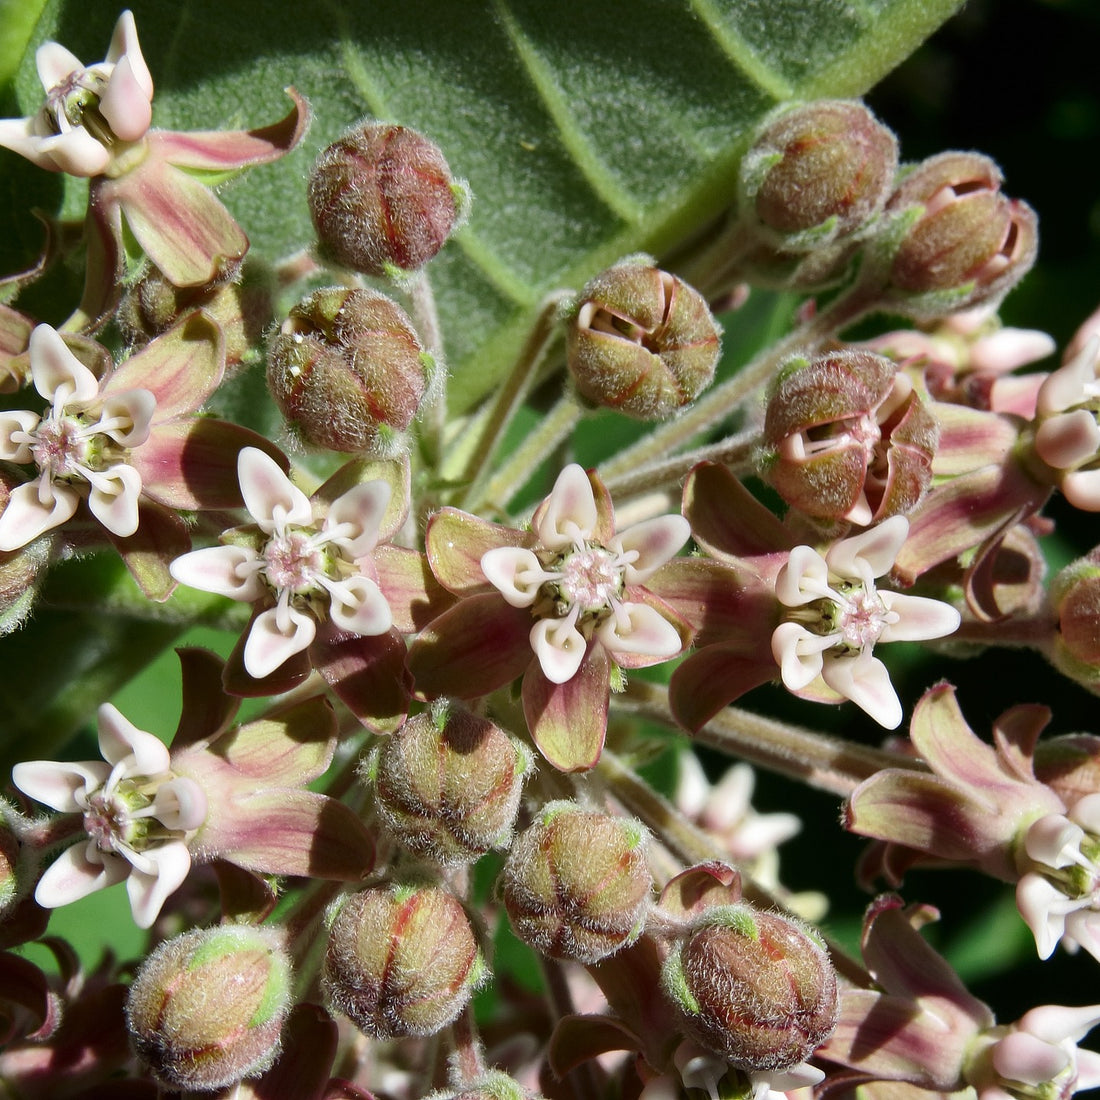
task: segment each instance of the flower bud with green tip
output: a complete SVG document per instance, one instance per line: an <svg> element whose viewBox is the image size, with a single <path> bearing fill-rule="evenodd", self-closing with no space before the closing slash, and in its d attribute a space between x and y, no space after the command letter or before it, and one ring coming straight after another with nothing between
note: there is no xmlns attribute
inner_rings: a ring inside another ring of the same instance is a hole
<svg viewBox="0 0 1100 1100"><path fill-rule="evenodd" d="M526 1089L514 1078L500 1070L490 1070L475 1079L453 1088L431 1093L425 1100L541 1100L538 1096Z"/></svg>
<svg viewBox="0 0 1100 1100"><path fill-rule="evenodd" d="M706 1047L749 1071L784 1070L803 1062L834 1031L838 1013L837 977L823 944L807 926L774 912L762 912L744 903L708 909L667 958L662 975L664 991L683 1013L689 1032Z"/></svg>
<svg viewBox="0 0 1100 1100"><path fill-rule="evenodd" d="M1051 660L1059 670L1093 692L1100 693L1100 547L1064 568L1054 579L1051 586L1051 604L1058 618L1058 626L1049 651Z"/></svg>
<svg viewBox="0 0 1100 1100"><path fill-rule="evenodd" d="M324 253L346 268L373 276L417 269L437 254L461 218L468 200L465 186L454 181L441 150L432 141L412 129L384 123L368 122L355 125L321 153L310 175L308 197L312 219Z"/></svg>
<svg viewBox="0 0 1100 1100"><path fill-rule="evenodd" d="M720 329L702 296L685 282L647 262L630 260L615 265L594 278L582 291L580 304L567 332L569 369L578 394L593 405L612 408L638 420L651 421L666 418L690 403L711 383L720 353Z"/></svg>
<svg viewBox="0 0 1100 1100"><path fill-rule="evenodd" d="M505 848L510 841L523 783L533 768L532 753L493 723L461 708L444 704L407 721L396 733L385 739L366 764L366 773L373 783L377 807L384 823L407 847L443 865L473 862L492 848Z"/></svg>
<svg viewBox="0 0 1100 1100"><path fill-rule="evenodd" d="M127 1024L135 1050L156 1081L171 1089L214 1090L266 1071L278 1056L280 1032L290 1006L290 964L278 931L245 925L227 925L195 930L161 944L143 963L132 985L126 1008Z"/></svg>
<svg viewBox="0 0 1100 1100"><path fill-rule="evenodd" d="M514 842L497 886L516 935L541 955L593 964L633 942L640 933L650 905L652 882L646 856L648 835L638 821L584 810L566 802L548 803L537 820Z"/></svg>
<svg viewBox="0 0 1100 1100"><path fill-rule="evenodd" d="M377 886L338 900L330 911L329 937L322 974L322 985L330 1008L348 1017L363 1033L376 1039L432 1035L451 1023L467 1004L472 993L489 975L485 960L466 911L455 896L436 886L393 885Z"/></svg>
<svg viewBox="0 0 1100 1100"><path fill-rule="evenodd" d="M826 100L781 106L763 120L754 143L741 162L739 182L739 213L750 223L753 235L786 252L808 251L860 233L883 208L892 190L898 161L897 142L892 132L880 123L862 103L852 100Z"/></svg>
<svg viewBox="0 0 1100 1100"><path fill-rule="evenodd" d="M424 350L408 316L393 300L372 290L334 287L317 290L294 307L269 346L267 377L269 389L292 430L306 445L343 452L382 451L414 420L429 385L434 361Z"/></svg>

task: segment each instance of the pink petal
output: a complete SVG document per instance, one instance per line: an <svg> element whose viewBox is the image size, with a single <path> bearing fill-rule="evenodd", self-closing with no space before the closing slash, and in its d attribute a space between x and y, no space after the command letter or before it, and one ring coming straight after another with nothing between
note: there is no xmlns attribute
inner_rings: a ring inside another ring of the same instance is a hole
<svg viewBox="0 0 1100 1100"><path fill-rule="evenodd" d="M81 812L85 807L74 797L79 793L94 791L105 783L110 773L110 766L99 761L73 762L30 761L16 764L12 770L12 781L17 788L30 797L63 813Z"/></svg>
<svg viewBox="0 0 1100 1100"><path fill-rule="evenodd" d="M344 582L329 588L330 600L330 615L334 624L342 630L364 636L375 636L388 632L394 623L387 601L373 581L360 575L347 578Z"/></svg>
<svg viewBox="0 0 1100 1100"><path fill-rule="evenodd" d="M700 728L725 706L753 688L774 679L778 670L770 653L762 657L757 647L737 644L725 645L716 644L707 647L690 656L673 674L670 685L671 707L676 720L688 730L694 732Z"/></svg>
<svg viewBox="0 0 1100 1100"><path fill-rule="evenodd" d="M36 66L39 79L43 87L47 92L66 81L69 76L83 71L86 67L74 54L61 44L53 41L47 41L40 46L36 52Z"/></svg>
<svg viewBox="0 0 1100 1100"><path fill-rule="evenodd" d="M830 571L841 577L860 578L863 574L862 567L858 564L861 560L869 567L872 577L881 577L891 569L909 533L909 521L905 516L891 516L873 528L834 544L825 554Z"/></svg>
<svg viewBox="0 0 1100 1100"><path fill-rule="evenodd" d="M635 654L666 659L676 655L683 649L683 643L679 633L673 625L655 609L645 604L637 603L624 603L621 608L621 614L614 614L601 625L596 634L597 640L606 647L613 657L619 654Z"/></svg>
<svg viewBox="0 0 1100 1100"><path fill-rule="evenodd" d="M205 792L194 780L184 777L177 777L159 786L154 797L154 815L167 829L187 831L195 830L201 826L207 815L207 800Z"/></svg>
<svg viewBox="0 0 1100 1100"><path fill-rule="evenodd" d="M550 550L559 551L592 537L599 519L593 489L585 469L577 464L570 464L560 472L554 486L534 524L534 528L541 544Z"/></svg>
<svg viewBox="0 0 1100 1100"><path fill-rule="evenodd" d="M402 633L416 633L454 604L454 598L436 579L432 573L426 556L408 548L383 545L375 549L372 559L379 585L393 614L395 627Z"/></svg>
<svg viewBox="0 0 1100 1100"><path fill-rule="evenodd" d="M153 94L153 82L142 54L137 34L136 21L131 11L124 9L116 22L105 60L109 63L117 63L127 58L131 63L133 72L150 100Z"/></svg>
<svg viewBox="0 0 1100 1100"><path fill-rule="evenodd" d="M111 703L102 704L97 712L99 745L102 756L110 764L114 766L132 755L133 761L127 768L127 775L154 776L167 772L170 766L169 751L165 744L152 734L137 728Z"/></svg>
<svg viewBox="0 0 1100 1100"><path fill-rule="evenodd" d="M210 592L243 602L253 602L261 598L267 590L256 567L262 562L257 552L249 548L235 545L205 548L182 555L171 563L170 570L172 577L179 582L200 590Z"/></svg>
<svg viewBox="0 0 1100 1100"><path fill-rule="evenodd" d="M78 127L61 134L39 139L37 144L38 156L45 158L50 168L75 176L88 178L100 175L110 165L111 157L110 151L83 127ZM38 163L37 157L30 157L34 162Z"/></svg>
<svg viewBox="0 0 1100 1100"><path fill-rule="evenodd" d="M598 645L593 645L577 673L563 684L555 684L546 678L537 662L532 662L524 678L522 692L524 713L533 738L544 757L558 770L569 772L588 770L599 761L606 734L609 697L610 667L606 652Z"/></svg>
<svg viewBox="0 0 1100 1100"><path fill-rule="evenodd" d="M1048 1043L1058 1043L1068 1039L1078 1044L1100 1021L1100 1005L1084 1006L1045 1005L1029 1010L1015 1025L1022 1031L1027 1032Z"/></svg>
<svg viewBox="0 0 1100 1100"><path fill-rule="evenodd" d="M349 529L347 534L342 534L338 541L349 557L355 559L368 555L377 543L379 530L391 498L391 487L386 481L375 480L359 484L343 494L331 504L323 526L325 532L346 525Z"/></svg>
<svg viewBox="0 0 1100 1100"><path fill-rule="evenodd" d="M239 481L246 508L266 534L272 534L277 528L287 524L305 527L313 526L313 513L310 501L271 457L257 448L246 448L240 452L238 460Z"/></svg>
<svg viewBox="0 0 1100 1100"><path fill-rule="evenodd" d="M725 466L706 463L694 468L684 485L683 512L690 522L696 542L719 558L765 556L788 550L791 544L790 536L777 517L761 504Z"/></svg>
<svg viewBox="0 0 1100 1100"><path fill-rule="evenodd" d="M155 921L166 899L182 885L190 870L191 860L187 846L181 841L171 841L158 847L147 850L141 853L144 858L152 862L155 868L152 874L134 866L127 880L127 887L133 918L139 928L150 928Z"/></svg>
<svg viewBox="0 0 1100 1100"><path fill-rule="evenodd" d="M1057 1046L1024 1032L1017 1031L1009 1034L994 1044L992 1052L992 1066L1001 1078L1034 1086L1050 1082L1070 1064L1069 1055Z"/></svg>
<svg viewBox="0 0 1100 1100"><path fill-rule="evenodd" d="M28 347L35 388L48 402L66 404L87 404L99 394L101 384L92 371L73 354L55 329L46 324L39 324L31 334Z"/></svg>
<svg viewBox="0 0 1100 1100"><path fill-rule="evenodd" d="M19 464L32 463L32 444L28 442L15 442L12 438L13 433L28 433L33 431L41 421L41 417L35 412L28 410L0 411L0 459Z"/></svg>
<svg viewBox="0 0 1100 1100"><path fill-rule="evenodd" d="M147 598L156 602L163 602L172 595L176 584L169 571L170 563L190 549L190 533L186 520L176 513L163 508L154 502L139 498L139 520L137 532L125 537L118 537L105 527L106 538L115 548L133 579Z"/></svg>
<svg viewBox="0 0 1100 1100"><path fill-rule="evenodd" d="M133 534L137 530L139 522L138 506L142 485L140 473L130 465L118 464L97 475L97 482L107 481L107 485L93 483L88 497L88 506L93 515L113 534L124 538Z"/></svg>
<svg viewBox="0 0 1100 1100"><path fill-rule="evenodd" d="M1100 1087L1100 1053L1087 1049L1079 1049L1077 1053L1077 1070L1076 1091L1082 1092Z"/></svg>
<svg viewBox="0 0 1100 1100"><path fill-rule="evenodd" d="M898 622L887 624L878 639L883 642L927 640L947 636L957 629L961 621L959 610L939 600L880 590L877 594L888 611L896 612L899 617Z"/></svg>
<svg viewBox="0 0 1100 1100"><path fill-rule="evenodd" d="M408 517L408 505L411 482L410 466L407 458L392 460L358 458L344 464L315 491L311 498L315 504L328 505L328 514L331 518L331 508L348 492L354 493L363 485L378 483L385 486L389 494L374 524L373 530L375 542L372 549L394 537L403 527ZM352 554L357 558L364 556L368 550Z"/></svg>
<svg viewBox="0 0 1100 1100"><path fill-rule="evenodd" d="M616 535L612 545L617 544L625 553L636 552L638 557L624 569L624 580L627 585L640 584L659 568L675 556L687 541L691 533L690 524L683 516L667 515L637 524Z"/></svg>
<svg viewBox="0 0 1100 1100"><path fill-rule="evenodd" d="M534 540L531 534L488 522L474 515L446 506L429 519L425 540L426 553L434 575L445 588L458 595L490 591L490 586L481 568L481 560L486 552L504 546L524 546L530 548Z"/></svg>
<svg viewBox="0 0 1100 1100"><path fill-rule="evenodd" d="M1004 373L1043 359L1055 352L1058 343L1049 335L1042 331L1005 327L979 339L970 347L970 366L972 370Z"/></svg>
<svg viewBox="0 0 1100 1100"><path fill-rule="evenodd" d="M534 551L518 546L501 546L489 550L481 556L480 567L482 573L511 606L518 608L530 607L538 597L541 586L546 582L554 579L556 575L545 571Z"/></svg>
<svg viewBox="0 0 1100 1100"><path fill-rule="evenodd" d="M576 674L584 658L588 643L584 637L569 620L543 619L535 623L530 630L529 639L531 647L546 679L555 684L565 684Z"/></svg>
<svg viewBox="0 0 1100 1100"><path fill-rule="evenodd" d="M80 502L80 496L77 490L66 484L44 485L41 479L19 486L12 491L0 517L0 551L13 551L25 546L44 533L67 522L75 513ZM47 489L48 500L45 504L39 499L42 487Z"/></svg>
<svg viewBox="0 0 1100 1100"><path fill-rule="evenodd" d="M1093 457L1100 448L1100 427L1092 413L1084 409L1076 409L1052 417L1042 422L1035 434L1035 449L1041 459L1049 465L1057 469L1071 469Z"/></svg>
<svg viewBox="0 0 1100 1100"><path fill-rule="evenodd" d="M126 860L113 854L100 852L92 842L76 844L64 851L42 876L35 891L35 900L45 908L56 908L70 903L125 879L132 868Z"/></svg>
<svg viewBox="0 0 1100 1100"><path fill-rule="evenodd" d="M312 617L290 606L286 612L289 620L287 633L281 631L278 624L278 610L271 609L260 614L253 622L244 650L244 666L251 677L260 679L272 673L291 657L308 649L316 633L316 622Z"/></svg>
<svg viewBox="0 0 1100 1100"><path fill-rule="evenodd" d="M135 142L144 136L148 130L152 120L151 87L145 86L135 70L133 61L130 56L124 56L116 65L110 76L107 88L100 100L100 109L114 134L124 142ZM146 68L143 75L149 76Z"/></svg>
<svg viewBox="0 0 1100 1100"><path fill-rule="evenodd" d="M839 694L852 701L886 729L895 729L900 725L903 717L902 705L892 685L887 668L881 661L869 655L869 651L865 650L857 657L839 656L825 660L821 674L826 684Z"/></svg>
<svg viewBox="0 0 1100 1100"><path fill-rule="evenodd" d="M320 631L311 648L313 665L336 695L365 727L379 733L393 733L406 719L409 702L409 677L405 667L406 645L396 630L369 637L339 633L330 626Z"/></svg>

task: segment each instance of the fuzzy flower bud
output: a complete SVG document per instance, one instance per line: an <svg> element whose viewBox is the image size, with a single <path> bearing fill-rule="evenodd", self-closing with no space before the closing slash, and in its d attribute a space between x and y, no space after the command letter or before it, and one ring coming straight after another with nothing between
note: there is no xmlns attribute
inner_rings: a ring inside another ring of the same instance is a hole
<svg viewBox="0 0 1100 1100"><path fill-rule="evenodd" d="M580 810L569 802L548 803L537 821L514 842L497 887L517 936L542 955L593 964L634 941L640 933L649 906L652 881L646 859L647 835L638 821Z"/></svg>
<svg viewBox="0 0 1100 1100"><path fill-rule="evenodd" d="M753 219L753 231L764 240L789 252L807 251L859 233L883 208L893 187L898 157L896 137L859 101L825 100L808 104L784 105L763 120L757 139L742 160L738 195L742 217Z"/></svg>
<svg viewBox="0 0 1100 1100"><path fill-rule="evenodd" d="M939 435L936 422L925 407L908 376L889 359L858 349L846 349L824 354L809 362L800 358L790 361L778 376L769 396L764 431L766 477L787 502L814 518L849 521L863 525L912 510L931 483L933 457Z"/></svg>
<svg viewBox="0 0 1100 1100"><path fill-rule="evenodd" d="M409 848L442 864L471 863L491 849L508 846L523 784L534 763L530 751L491 722L460 708L442 708L411 718L396 733L385 739L366 766L373 783L377 807L386 825Z"/></svg>
<svg viewBox="0 0 1100 1100"><path fill-rule="evenodd" d="M1058 669L1092 691L1100 691L1100 547L1066 567L1055 577L1051 587L1051 603L1058 617L1059 630L1051 648L1051 658Z"/></svg>
<svg viewBox="0 0 1100 1100"><path fill-rule="evenodd" d="M5 917L20 894L19 870L20 860L20 841L8 819L15 816L14 807L0 798L0 922Z"/></svg>
<svg viewBox="0 0 1100 1100"><path fill-rule="evenodd" d="M490 1070L477 1078L455 1089L448 1089L432 1093L424 1100L540 1100L535 1094L526 1089L514 1078L498 1070Z"/></svg>
<svg viewBox="0 0 1100 1100"><path fill-rule="evenodd" d="M635 419L649 421L665 418L694 400L712 381L720 350L720 330L702 296L682 280L645 262L625 260L601 273L584 288L578 310L568 332L568 367L579 395L595 405L613 408Z"/></svg>
<svg viewBox="0 0 1100 1100"><path fill-rule="evenodd" d="M388 297L370 290L333 287L316 291L293 308L270 345L267 376L269 389L290 426L307 445L345 452L358 452L374 448L406 429L415 417L426 390L432 365L406 313Z"/></svg>
<svg viewBox="0 0 1100 1100"><path fill-rule="evenodd" d="M1037 252L1037 218L1028 204L1005 197L1000 190L1002 175L992 160L976 153L946 152L923 161L904 176L887 207L888 213L910 212L911 219L893 257L890 273L893 306L916 318L934 317L980 304L998 301L1031 267Z"/></svg>
<svg viewBox="0 0 1100 1100"><path fill-rule="evenodd" d="M127 1023L136 1052L158 1081L170 1089L214 1090L264 1072L278 1056L280 1031L290 1006L290 963L277 934L265 928L226 925L193 931L161 944L143 963L132 985L126 1009Z"/></svg>
<svg viewBox="0 0 1100 1100"><path fill-rule="evenodd" d="M838 1012L837 977L823 945L807 927L777 913L759 911L744 903L707 909L694 929L667 959L661 979L666 993L684 1014L692 1035L706 1047L749 1071L784 1070L803 1062L833 1032Z"/></svg>
<svg viewBox="0 0 1100 1100"><path fill-rule="evenodd" d="M441 250L460 217L466 197L465 188L451 179L449 167L439 147L413 129L382 123L367 123L356 125L321 153L310 176L308 197L313 222L324 251L342 266L373 276L417 269Z"/></svg>
<svg viewBox="0 0 1100 1100"><path fill-rule="evenodd" d="M439 887L395 885L370 888L340 900L333 907L322 982L330 1008L346 1015L363 1033L378 1039L435 1034L458 1017L474 990L489 975L482 953L463 905L452 895Z"/></svg>

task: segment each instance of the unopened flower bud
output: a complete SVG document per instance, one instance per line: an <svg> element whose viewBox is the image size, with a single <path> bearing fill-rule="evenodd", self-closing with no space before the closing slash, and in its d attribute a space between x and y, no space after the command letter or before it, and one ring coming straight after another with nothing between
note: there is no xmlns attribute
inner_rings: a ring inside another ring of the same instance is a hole
<svg viewBox="0 0 1100 1100"><path fill-rule="evenodd" d="M667 994L682 1011L693 1036L706 1047L748 1071L785 1070L803 1061L832 1033L838 1014L837 977L822 943L804 926L775 912L763 912L743 903L710 909L666 961L661 980Z"/></svg>
<svg viewBox="0 0 1100 1100"><path fill-rule="evenodd" d="M1051 602L1058 619L1058 630L1051 648L1051 659L1060 671L1095 692L1100 692L1100 547L1084 557L1073 562L1058 573L1051 585Z"/></svg>
<svg viewBox="0 0 1100 1100"><path fill-rule="evenodd" d="M570 803L548 803L537 821L515 840L497 886L516 935L536 951L550 957L594 963L633 942L640 933L650 902L652 882L646 859L647 834L637 821L579 809Z"/></svg>
<svg viewBox="0 0 1100 1100"><path fill-rule="evenodd" d="M923 404L908 375L887 358L859 349L842 349L807 360L799 358L789 362L777 378L770 392L765 421L763 462L766 478L788 503L814 518L849 521L864 525L911 511L929 487L932 475L932 461L939 435L935 420Z"/></svg>
<svg viewBox="0 0 1100 1100"><path fill-rule="evenodd" d="M455 1089L448 1089L432 1093L424 1100L540 1100L534 1093L530 1092L512 1077L498 1070L489 1070L475 1080Z"/></svg>
<svg viewBox="0 0 1100 1100"><path fill-rule="evenodd" d="M167 1088L205 1090L225 1087L265 1071L278 1056L280 1031L290 1006L290 964L277 934L268 929L242 925L228 925L196 930L163 943L144 961L131 987L126 1010L128 1026L135 1049L153 1076Z"/></svg>
<svg viewBox="0 0 1100 1100"><path fill-rule="evenodd" d="M310 176L308 198L314 226L325 253L344 267L373 276L417 269L440 251L461 215L466 189L452 180L449 167L439 147L415 130L385 123L369 122L355 126L321 153Z"/></svg>
<svg viewBox="0 0 1100 1100"><path fill-rule="evenodd" d="M738 205L743 218L751 219L754 234L787 252L810 250L860 232L883 208L893 188L898 156L896 139L861 102L850 100L825 100L803 104L783 105L763 120L758 137L741 162Z"/></svg>
<svg viewBox="0 0 1100 1100"><path fill-rule="evenodd" d="M20 856L20 842L8 819L15 817L16 811L6 800L0 799L0 922L15 902L20 892L19 872Z"/></svg>
<svg viewBox="0 0 1100 1100"><path fill-rule="evenodd" d="M473 991L487 976L487 966L465 910L455 897L439 887L394 885L370 888L340 900L333 909L322 979L329 1006L348 1017L364 1033L377 1039L434 1034L454 1020L466 1005Z"/></svg>
<svg viewBox="0 0 1100 1100"><path fill-rule="evenodd" d="M913 216L894 254L890 271L892 307L916 318L932 318L982 303L996 302L1028 271L1037 253L1037 218L1028 204L1005 197L1001 192L1002 174L991 159L976 153L948 152L927 159L906 174L888 203L887 211L900 215L909 210Z"/></svg>
<svg viewBox="0 0 1100 1100"><path fill-rule="evenodd" d="M1034 756L1034 774L1039 781L1049 787L1062 801L1069 810L1083 798L1100 791L1100 736L1087 733L1076 733L1040 739L1036 746Z"/></svg>
<svg viewBox="0 0 1100 1100"><path fill-rule="evenodd" d="M533 765L532 755L526 748L488 720L454 706L413 717L383 742L367 766L373 778L376 804L384 822L407 847L442 864L473 862L492 848L505 848L510 840L523 782Z"/></svg>
<svg viewBox="0 0 1100 1100"><path fill-rule="evenodd" d="M316 291L294 307L270 346L267 376L269 389L291 428L308 445L344 452L359 452L375 448L410 426L427 388L432 360L423 349L406 313L388 297L370 290L333 287Z"/></svg>
<svg viewBox="0 0 1100 1100"><path fill-rule="evenodd" d="M720 330L701 294L678 278L645 262L625 261L602 272L583 289L579 308L568 332L568 367L579 395L595 405L613 408L632 418L649 421L665 418L691 402L711 383L720 353Z"/></svg>

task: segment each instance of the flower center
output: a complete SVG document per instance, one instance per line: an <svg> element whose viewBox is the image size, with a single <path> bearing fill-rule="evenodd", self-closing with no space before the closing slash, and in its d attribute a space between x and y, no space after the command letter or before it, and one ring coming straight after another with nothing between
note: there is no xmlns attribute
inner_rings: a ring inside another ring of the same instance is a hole
<svg viewBox="0 0 1100 1100"><path fill-rule="evenodd" d="M41 471L51 478L65 478L80 475L83 468L87 467L93 453L92 439L80 423L69 418L50 418L41 423L38 429L33 435L34 441L31 450L34 461Z"/></svg>
<svg viewBox="0 0 1100 1100"><path fill-rule="evenodd" d="M897 615L887 611L876 591L867 592L862 587L855 587L843 602L836 605L836 629L840 632L845 646L860 650L874 645L879 639L888 624L897 620Z"/></svg>
<svg viewBox="0 0 1100 1100"><path fill-rule="evenodd" d="M44 112L47 127L55 134L65 133L75 128L83 127L102 144L109 146L117 141L99 108L100 99L107 87L109 74L103 72L101 67L94 66L89 69L79 69L72 72L60 83L51 88L47 94Z"/></svg>
<svg viewBox="0 0 1100 1100"><path fill-rule="evenodd" d="M588 546L569 555L561 562L558 589L561 599L584 612L594 612L606 609L620 596L623 587L622 568L618 556L600 547Z"/></svg>
<svg viewBox="0 0 1100 1100"><path fill-rule="evenodd" d="M267 543L263 551L264 573L269 584L277 590L290 592L300 595L309 593L317 587L317 576L325 572L326 556L309 533L296 529L289 529L275 534Z"/></svg>
<svg viewBox="0 0 1100 1100"><path fill-rule="evenodd" d="M101 851L110 852L117 850L117 840L125 834L126 828L129 823L127 806L101 790L90 796L83 817L85 831Z"/></svg>

